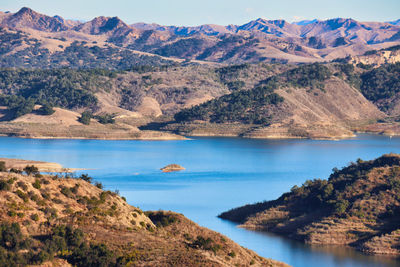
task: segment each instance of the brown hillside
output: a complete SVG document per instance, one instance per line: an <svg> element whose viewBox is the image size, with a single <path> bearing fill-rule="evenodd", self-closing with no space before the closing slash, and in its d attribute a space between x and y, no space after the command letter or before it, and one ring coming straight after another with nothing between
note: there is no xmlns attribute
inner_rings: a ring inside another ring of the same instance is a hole
<svg viewBox="0 0 400 267"><path fill-rule="evenodd" d="M308 180L300 187L294 186L289 193L284 194L276 200L244 206L221 214L219 217L242 223L242 227L274 232L312 244L323 244L348 245L356 248L366 253L400 255L400 218L399 214L400 208L400 155L394 154L388 154L374 160L368 161L359 160L340 170L335 169L328 180Z"/></svg>
<svg viewBox="0 0 400 267"><path fill-rule="evenodd" d="M97 266L101 262L107 266L230 266L287 266L284 264L262 258L250 251L241 247L222 235L197 225L180 214L160 211L143 213L140 209L127 204L125 199L113 192L100 190L101 185L93 185L81 179L64 178L59 176L28 176L5 172L0 174L0 211L1 231L7 231L18 238L17 243L2 245L0 256L6 253L20 256L7 260L10 264L18 262L26 262L31 263L52 262L53 266L66 266L67 262L72 265L85 266L90 262ZM13 250L12 247L22 247L25 251ZM95 251L103 251L100 257L95 255ZM19 225L21 233L16 230L15 224ZM81 177L86 180L91 180L86 176ZM15 223L10 229L10 223Z"/></svg>

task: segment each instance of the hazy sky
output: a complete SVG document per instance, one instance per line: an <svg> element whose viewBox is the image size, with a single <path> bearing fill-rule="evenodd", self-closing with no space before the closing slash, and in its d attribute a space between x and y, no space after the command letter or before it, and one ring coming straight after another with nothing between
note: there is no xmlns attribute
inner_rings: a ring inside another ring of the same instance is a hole
<svg viewBox="0 0 400 267"><path fill-rule="evenodd" d="M97 16L117 16L129 24L137 22L156 23L164 25L197 25L210 23L223 25L232 24L242 24L257 18L276 19L284 19L291 22L306 19L323 19L340 17L351 18L362 21L388 21L400 19L400 0L332 0L328 1L322 0L200 0L196 1L186 0L144 0L140 1L134 0L0 0L0 10L15 12L25 5L41 13L49 15L59 15L68 19L90 20Z"/></svg>

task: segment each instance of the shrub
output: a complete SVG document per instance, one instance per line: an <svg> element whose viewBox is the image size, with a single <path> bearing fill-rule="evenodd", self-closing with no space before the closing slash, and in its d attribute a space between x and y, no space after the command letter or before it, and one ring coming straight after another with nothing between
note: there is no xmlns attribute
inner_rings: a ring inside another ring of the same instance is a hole
<svg viewBox="0 0 400 267"><path fill-rule="evenodd" d="M87 174L81 174L81 176L79 178L89 183L92 183L93 178L91 177Z"/></svg>
<svg viewBox="0 0 400 267"><path fill-rule="evenodd" d="M97 115L93 117L98 120L99 123L104 124L111 124L115 123L115 119L114 118L115 114L99 114L101 115Z"/></svg>
<svg viewBox="0 0 400 267"><path fill-rule="evenodd" d="M61 193L67 197L72 198L73 196L73 194L70 188L63 186L61 186Z"/></svg>
<svg viewBox="0 0 400 267"><path fill-rule="evenodd" d="M1 246L10 250L16 251L18 250L26 247L26 242L24 242L24 238L21 232L21 230L19 224L17 223L7 224L9 223L4 223L0 225L0 244Z"/></svg>
<svg viewBox="0 0 400 267"><path fill-rule="evenodd" d="M7 170L6 165L4 161L0 161L0 172L6 172Z"/></svg>
<svg viewBox="0 0 400 267"><path fill-rule="evenodd" d="M161 212L148 212L150 213L146 213L146 214L154 224L158 227L165 227L170 225L178 221L178 219L175 215L171 214L165 214Z"/></svg>
<svg viewBox="0 0 400 267"><path fill-rule="evenodd" d="M23 189L25 192L28 188L27 185L22 181L20 181L16 184Z"/></svg>
<svg viewBox="0 0 400 267"><path fill-rule="evenodd" d="M7 214L9 217L13 217L17 216L17 213L13 210L9 210L7 213Z"/></svg>
<svg viewBox="0 0 400 267"><path fill-rule="evenodd" d="M85 125L89 125L90 123L90 121L93 116L93 114L89 111L84 111L81 115L81 117L77 120L80 122Z"/></svg>
<svg viewBox="0 0 400 267"><path fill-rule="evenodd" d="M95 185L97 188L102 189L103 189L103 187L102 183L98 182L96 182Z"/></svg>
<svg viewBox="0 0 400 267"><path fill-rule="evenodd" d="M41 188L41 184L39 180L37 178L34 183L32 185L34 188L39 189Z"/></svg>
<svg viewBox="0 0 400 267"><path fill-rule="evenodd" d="M39 215L37 214L33 214L29 217L34 221L39 221Z"/></svg>
<svg viewBox="0 0 400 267"><path fill-rule="evenodd" d="M41 108L38 110L41 115L52 115L55 111L51 105L47 103L45 104L43 104Z"/></svg>
<svg viewBox="0 0 400 267"><path fill-rule="evenodd" d="M40 173L37 167L33 165L29 166L28 164L24 169L25 173L28 175L34 174L32 175L40 174Z"/></svg>
<svg viewBox="0 0 400 267"><path fill-rule="evenodd" d="M10 188L10 184L3 180L0 180L0 191L9 191L11 187Z"/></svg>
<svg viewBox="0 0 400 267"><path fill-rule="evenodd" d="M116 263L116 258L113 252L108 249L106 245L102 244L96 245L92 244L88 246L84 243L78 248L74 249L71 256L68 257L68 262L78 267L95 266L103 267L110 266L114 266Z"/></svg>
<svg viewBox="0 0 400 267"><path fill-rule="evenodd" d="M349 206L350 204L348 200L338 200L340 201L336 202L334 208L335 206L335 212L340 215L344 214Z"/></svg>
<svg viewBox="0 0 400 267"><path fill-rule="evenodd" d="M28 202L29 199L27 194L26 194L20 190L19 189L15 192L24 202Z"/></svg>
<svg viewBox="0 0 400 267"><path fill-rule="evenodd" d="M22 174L22 171L18 169L12 168L11 167L10 172L20 174Z"/></svg>

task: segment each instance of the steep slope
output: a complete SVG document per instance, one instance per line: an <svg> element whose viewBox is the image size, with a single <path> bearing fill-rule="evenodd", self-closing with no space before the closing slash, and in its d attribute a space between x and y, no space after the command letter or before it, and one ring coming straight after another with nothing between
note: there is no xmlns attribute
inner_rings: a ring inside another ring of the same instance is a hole
<svg viewBox="0 0 400 267"><path fill-rule="evenodd" d="M400 155L394 154L388 154L374 160L368 161L359 160L340 170L334 169L328 180L308 180L300 187L294 186L289 193L284 194L276 200L248 205L222 213L219 217L241 223L242 227L274 232L312 244L326 244L349 245L367 253L400 255L400 248L400 185Z"/></svg>
<svg viewBox="0 0 400 267"><path fill-rule="evenodd" d="M22 265L71 266L182 266L249 266L287 266L284 264L262 258L253 252L243 248L220 234L197 225L180 214L161 211L144 213L138 208L128 205L124 198L113 192L100 190L102 184L90 185L91 177L83 174L80 179L65 178L59 175L51 176L42 176L33 168L25 169L33 174L27 176L15 173L0 172L0 234L0 255L1 263L10 266Z"/></svg>
<svg viewBox="0 0 400 267"><path fill-rule="evenodd" d="M400 62L400 46L394 46L385 49L377 50L372 50L368 51L362 55L349 57L345 59L348 62L352 64L370 65L376 67L378 67L384 64L393 64L399 62Z"/></svg>

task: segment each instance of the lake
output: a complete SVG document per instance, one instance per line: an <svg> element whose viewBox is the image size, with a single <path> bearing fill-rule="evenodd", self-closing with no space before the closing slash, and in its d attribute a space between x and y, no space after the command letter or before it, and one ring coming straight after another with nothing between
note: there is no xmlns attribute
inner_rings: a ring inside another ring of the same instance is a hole
<svg viewBox="0 0 400 267"><path fill-rule="evenodd" d="M217 218L218 214L229 209L249 203L275 199L295 185L301 185L306 179L327 178L334 167L340 168L359 158L366 160L375 158L390 152L400 153L400 138L369 135L360 135L356 138L338 141L304 140L269 140L226 138L195 138L183 141L115 141L93 140L43 140L0 137L0 157L17 158L57 162L69 168L87 168L88 173L110 190L119 190L120 194L127 198L128 203L146 210L172 210L183 214L197 223L226 235L243 246L253 250L262 256L282 261L296 267L331 266L353 266L357 267L388 266L400 266L400 260L378 256L365 256L349 248L323 247L313 247L273 235L241 229L234 224ZM176 163L186 167L185 171L173 173L162 173L159 169L171 163Z"/></svg>

